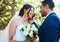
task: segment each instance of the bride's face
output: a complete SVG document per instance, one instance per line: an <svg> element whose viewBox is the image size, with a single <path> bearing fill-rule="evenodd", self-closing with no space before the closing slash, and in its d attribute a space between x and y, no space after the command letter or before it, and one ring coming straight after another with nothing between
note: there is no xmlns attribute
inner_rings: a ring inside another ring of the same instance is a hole
<svg viewBox="0 0 60 42"><path fill-rule="evenodd" d="M24 16L29 19L33 19L34 15L35 15L34 12L34 8L30 8L32 9L26 9L28 10L24 9Z"/></svg>
<svg viewBox="0 0 60 42"><path fill-rule="evenodd" d="M35 9L31 8L28 14L27 14L29 18L33 18L34 14L34 10Z"/></svg>

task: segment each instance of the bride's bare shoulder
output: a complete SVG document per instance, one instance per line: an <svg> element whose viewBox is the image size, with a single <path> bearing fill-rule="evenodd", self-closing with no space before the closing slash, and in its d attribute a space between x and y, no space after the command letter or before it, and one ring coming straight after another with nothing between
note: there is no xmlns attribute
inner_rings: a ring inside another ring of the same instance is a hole
<svg viewBox="0 0 60 42"><path fill-rule="evenodd" d="M21 23L21 18L17 18L19 19L15 19L11 22L14 22L14 24L18 24L17 25Z"/></svg>

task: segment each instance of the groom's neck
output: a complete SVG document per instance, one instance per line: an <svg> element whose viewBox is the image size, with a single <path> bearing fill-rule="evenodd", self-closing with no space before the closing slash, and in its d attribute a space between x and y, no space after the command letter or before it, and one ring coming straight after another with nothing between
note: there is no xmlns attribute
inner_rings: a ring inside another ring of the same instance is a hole
<svg viewBox="0 0 60 42"><path fill-rule="evenodd" d="M46 12L46 16L51 12L54 10L48 9Z"/></svg>

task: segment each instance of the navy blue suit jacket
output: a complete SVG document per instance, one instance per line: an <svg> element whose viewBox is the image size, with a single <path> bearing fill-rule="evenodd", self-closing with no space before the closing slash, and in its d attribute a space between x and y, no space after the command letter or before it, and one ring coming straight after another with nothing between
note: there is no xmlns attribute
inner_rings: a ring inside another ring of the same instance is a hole
<svg viewBox="0 0 60 42"><path fill-rule="evenodd" d="M56 14L57 13L51 13L45 20L41 26L40 27L38 31L39 41L40 42L58 42L59 36L59 29L60 21Z"/></svg>

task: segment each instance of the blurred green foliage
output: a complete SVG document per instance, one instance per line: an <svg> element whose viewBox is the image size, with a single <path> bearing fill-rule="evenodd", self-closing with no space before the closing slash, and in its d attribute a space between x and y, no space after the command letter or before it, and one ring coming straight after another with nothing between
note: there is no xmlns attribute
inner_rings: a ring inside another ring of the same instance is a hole
<svg viewBox="0 0 60 42"><path fill-rule="evenodd" d="M10 13L11 15L11 9L8 7L11 7L7 4L6 0L1 0L0 3L0 29L3 30L7 24L11 17Z"/></svg>

